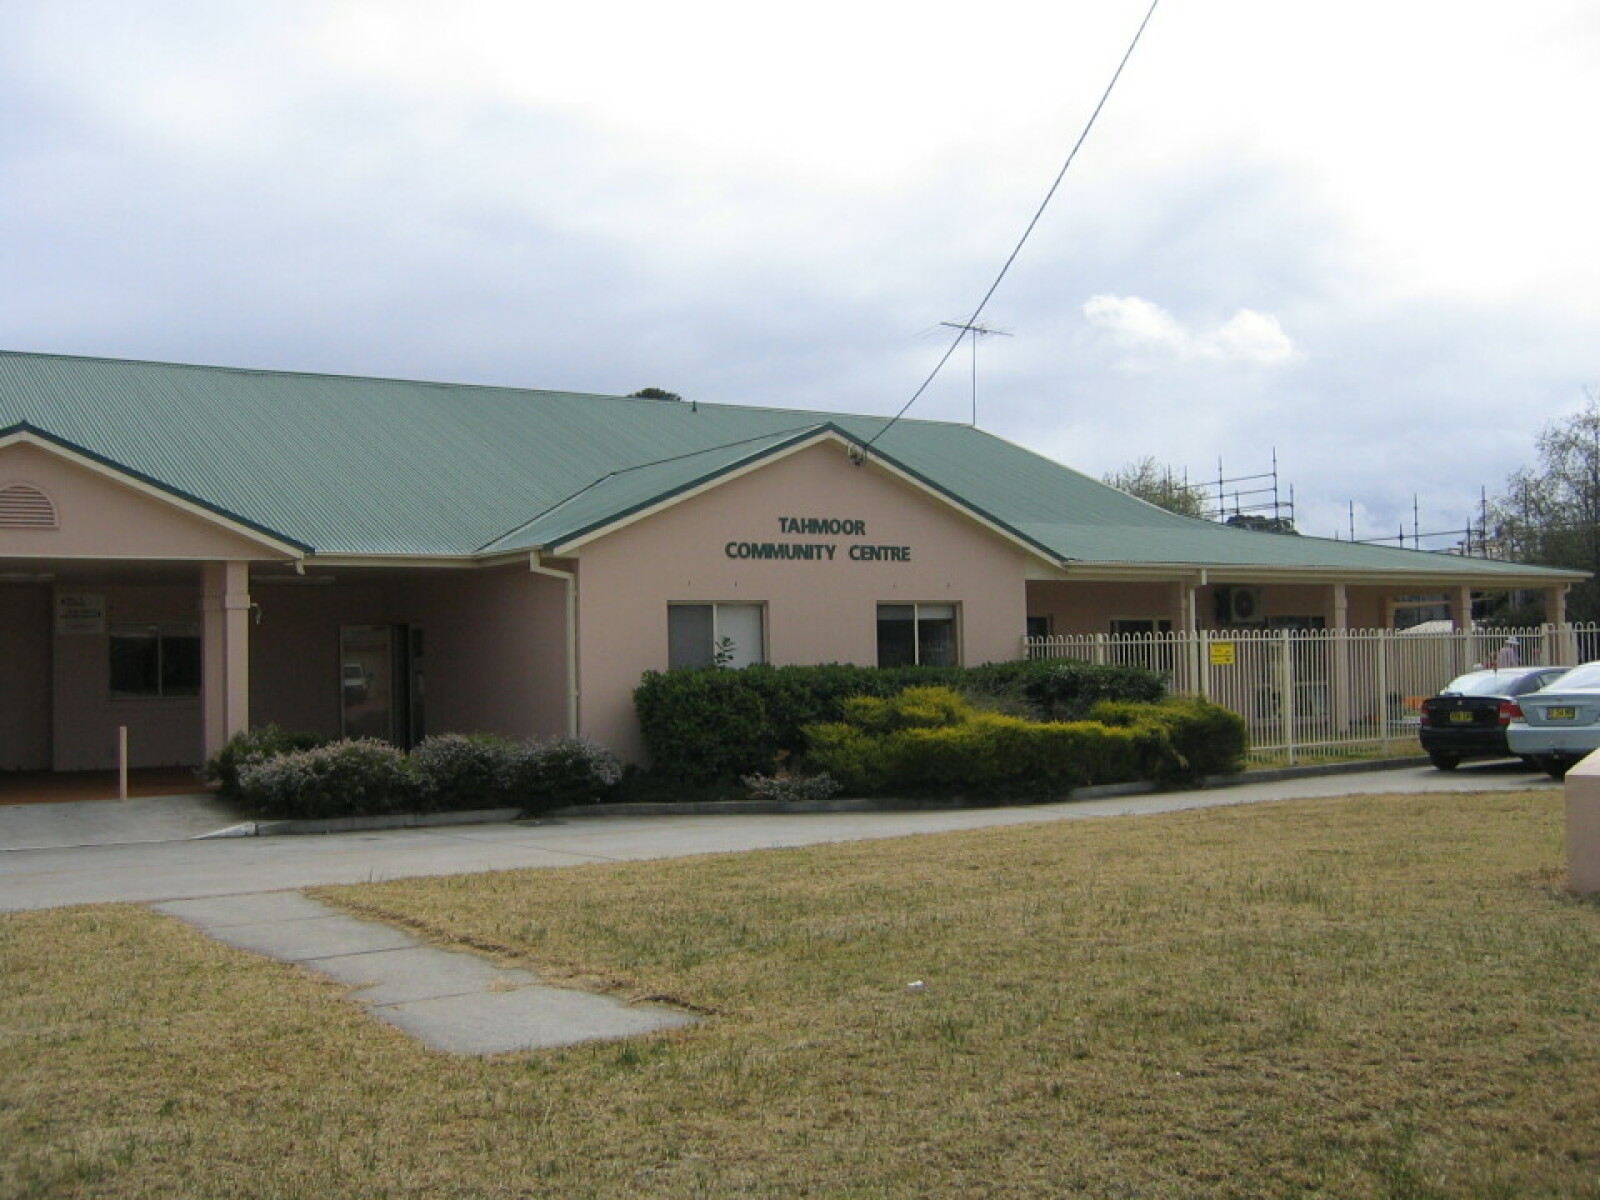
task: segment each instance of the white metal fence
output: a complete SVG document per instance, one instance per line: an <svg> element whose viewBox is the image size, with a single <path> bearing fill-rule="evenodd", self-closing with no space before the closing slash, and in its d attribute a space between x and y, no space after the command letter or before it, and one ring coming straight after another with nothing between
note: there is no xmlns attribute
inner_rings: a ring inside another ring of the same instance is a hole
<svg viewBox="0 0 1600 1200"><path fill-rule="evenodd" d="M1455 676L1478 666L1493 665L1514 636L1516 660L1522 665L1575 664L1600 658L1600 627L1590 624L1510 630L1230 630L1131 635L1067 635L1023 639L1026 658L1069 658L1098 663L1142 666L1166 674L1173 692L1199 695L1231 709L1246 719L1251 738L1250 761L1258 764L1356 757L1387 751L1415 753L1418 705Z"/></svg>

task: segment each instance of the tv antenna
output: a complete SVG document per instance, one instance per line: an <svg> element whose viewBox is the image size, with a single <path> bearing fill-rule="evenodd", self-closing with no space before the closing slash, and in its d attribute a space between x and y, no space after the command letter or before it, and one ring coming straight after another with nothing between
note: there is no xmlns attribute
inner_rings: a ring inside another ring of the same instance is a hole
<svg viewBox="0 0 1600 1200"><path fill-rule="evenodd" d="M942 321L938 324L944 327L961 331L961 337L971 337L971 424L976 427L977 363L977 345L980 338L988 336L1014 336L1011 332L974 323L970 321L962 322Z"/></svg>

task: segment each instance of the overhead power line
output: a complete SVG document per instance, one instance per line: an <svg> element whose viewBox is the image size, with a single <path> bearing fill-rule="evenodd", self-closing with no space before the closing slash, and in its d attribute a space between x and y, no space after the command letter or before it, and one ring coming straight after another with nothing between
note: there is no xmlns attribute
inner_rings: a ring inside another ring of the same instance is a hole
<svg viewBox="0 0 1600 1200"><path fill-rule="evenodd" d="M958 332L925 380L896 414L865 444L869 447L885 434L917 401L943 369L971 328L975 326L1045 212L1102 111L1155 12L1160 0L1153 0L1105 89L1034 215L978 305L963 323L950 323Z"/></svg>

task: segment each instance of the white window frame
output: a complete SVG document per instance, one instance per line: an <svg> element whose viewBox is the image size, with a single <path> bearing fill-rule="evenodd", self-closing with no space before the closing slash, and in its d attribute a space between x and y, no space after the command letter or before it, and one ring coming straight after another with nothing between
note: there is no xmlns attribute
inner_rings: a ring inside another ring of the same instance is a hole
<svg viewBox="0 0 1600 1200"><path fill-rule="evenodd" d="M875 635L882 623L881 613L884 608L911 609L913 665L924 665L922 652L923 642L921 625L924 619L950 622L952 641L950 663L940 665L961 666L963 661L962 604L950 601L928 602L881 601L874 607ZM875 638L877 642L877 663L882 666L882 640ZM924 610L941 610L938 616L930 615L924 618Z"/></svg>
<svg viewBox="0 0 1600 1200"><path fill-rule="evenodd" d="M668 668L683 666L724 666L735 669L750 665L763 664L768 661L767 649L768 623L766 603L745 601L727 602L672 601L668 603ZM711 619L710 644L705 662L673 662L672 612L676 609L702 609L710 611ZM759 622L758 644L752 653L746 653L743 646L734 646L734 659L724 663L716 662L719 643L731 634L725 631L734 623L734 615L727 610L740 610L746 613L753 613Z"/></svg>

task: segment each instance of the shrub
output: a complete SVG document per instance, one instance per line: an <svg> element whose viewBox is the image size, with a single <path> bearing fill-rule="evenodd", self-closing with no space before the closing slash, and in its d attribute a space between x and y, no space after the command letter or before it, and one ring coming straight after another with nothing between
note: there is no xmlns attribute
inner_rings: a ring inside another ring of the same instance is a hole
<svg viewBox="0 0 1600 1200"><path fill-rule="evenodd" d="M978 791L994 796L1059 795L1081 786L1147 779L1166 784L1193 783L1207 775L1238 769L1247 745L1243 720L1224 708L1193 698L1167 699L1156 705L1103 700L1091 710L1093 720L1035 722L995 712L976 712L942 689L913 689L896 699L863 698L845 703L846 721L807 726L810 764L835 776L851 791L870 794L893 790L949 792Z"/></svg>
<svg viewBox="0 0 1600 1200"><path fill-rule="evenodd" d="M937 667L878 668L836 664L781 667L758 665L735 670L698 668L646 673L633 696L653 772L665 781L710 784L768 770L781 755L799 755L807 749L806 727L844 720L846 702L855 697L891 698L909 688L944 687L991 708L1009 709L1041 719L1079 719L1099 700L1157 700L1165 693L1162 676L1140 668L1096 665L1065 660L989 664L973 668Z"/></svg>
<svg viewBox="0 0 1600 1200"><path fill-rule="evenodd" d="M755 798L789 803L827 800L839 792L842 785L826 773L814 774L796 774L780 772L772 775L751 774L741 779Z"/></svg>
<svg viewBox="0 0 1600 1200"><path fill-rule="evenodd" d="M885 736L871 734L856 726L842 722L831 722L806 727L805 733L808 740L808 760L811 765L838 779L846 790L858 794L875 794L886 790L897 776L889 742Z"/></svg>
<svg viewBox="0 0 1600 1200"><path fill-rule="evenodd" d="M782 747L780 731L768 715L768 707L760 690L752 685L756 667L736 671L716 669L689 669L647 674L635 692L635 706L655 769L671 779L689 783L706 783L755 771L774 760Z"/></svg>
<svg viewBox="0 0 1600 1200"><path fill-rule="evenodd" d="M1170 697L1153 706L1102 701L1091 710L1091 718L1106 724L1137 729L1143 736L1146 755L1145 777L1164 783L1195 783L1209 775L1227 774L1241 769L1248 746L1248 731L1242 716L1199 697Z"/></svg>
<svg viewBox="0 0 1600 1200"><path fill-rule="evenodd" d="M1096 704L1109 701L1151 704L1161 701L1166 695L1166 682L1159 673L1139 667L1097 664L1075 661L1057 661L1039 664L1041 669L1020 677L1020 689L1039 719L1070 721L1085 719Z"/></svg>
<svg viewBox="0 0 1600 1200"><path fill-rule="evenodd" d="M581 738L562 737L543 742L522 743L511 751L503 778L503 785L511 803L519 804L526 812L600 802L613 795L623 776L623 767L616 755L598 744Z"/></svg>
<svg viewBox="0 0 1600 1200"><path fill-rule="evenodd" d="M286 731L273 723L235 734L214 757L205 764L204 773L208 780L218 783L218 794L225 799L237 802L241 800L240 773L243 768L281 754L310 749L327 744L328 739L310 733Z"/></svg>
<svg viewBox="0 0 1600 1200"><path fill-rule="evenodd" d="M1077 786L1138 779L1141 758L1135 732L1088 722L1035 722L999 713L976 713L966 722L935 727L911 727L878 734L840 723L809 727L811 764L838 777L849 791L868 794L891 791L951 793L978 791L998 799L1021 795L1048 796L1064 794Z"/></svg>
<svg viewBox="0 0 1600 1200"><path fill-rule="evenodd" d="M415 779L400 751L386 742L367 739L341 741L245 763L239 770L240 798L246 806L261 815L289 819L310 819L407 811L416 803Z"/></svg>
<svg viewBox="0 0 1600 1200"><path fill-rule="evenodd" d="M1168 697L1158 708L1182 718L1174 725L1173 738L1189 765L1194 780L1208 776L1234 773L1242 769L1249 746L1248 726L1243 717L1228 708L1193 696Z"/></svg>
<svg viewBox="0 0 1600 1200"><path fill-rule="evenodd" d="M494 734L450 734L429 736L411 751L410 764L417 777L419 807L425 811L454 811L478 808L494 808L516 803L510 797L509 768L517 749L515 743Z"/></svg>
<svg viewBox="0 0 1600 1200"><path fill-rule="evenodd" d="M935 728L957 724L972 718L973 708L968 702L948 687L925 686L908 688L891 697L862 696L846 698L840 705L847 723L871 733L884 733L913 728Z"/></svg>

